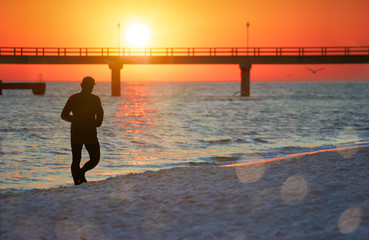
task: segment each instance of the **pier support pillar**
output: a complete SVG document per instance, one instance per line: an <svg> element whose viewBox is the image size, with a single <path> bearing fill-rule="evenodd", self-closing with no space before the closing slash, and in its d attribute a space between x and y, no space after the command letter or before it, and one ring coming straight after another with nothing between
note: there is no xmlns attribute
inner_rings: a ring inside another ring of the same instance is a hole
<svg viewBox="0 0 369 240"><path fill-rule="evenodd" d="M241 74L241 86L240 93L241 91L241 96L250 96L250 76L251 64L240 64Z"/></svg>
<svg viewBox="0 0 369 240"><path fill-rule="evenodd" d="M114 96L120 96L121 94L120 74L120 70L123 68L123 64L121 63L111 63L113 64L109 64L109 68L110 68L112 73L111 86L111 95Z"/></svg>

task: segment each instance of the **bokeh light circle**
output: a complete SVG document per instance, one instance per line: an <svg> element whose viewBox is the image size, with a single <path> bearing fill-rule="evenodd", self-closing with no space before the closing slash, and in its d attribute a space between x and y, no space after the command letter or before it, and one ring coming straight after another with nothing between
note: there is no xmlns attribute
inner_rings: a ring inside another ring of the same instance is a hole
<svg viewBox="0 0 369 240"><path fill-rule="evenodd" d="M284 202L288 203L289 204L296 204L302 201L306 196L308 191L308 187L306 182L304 178L302 176L296 175L290 177L286 179L282 185L281 190L281 196Z"/></svg>
<svg viewBox="0 0 369 240"><path fill-rule="evenodd" d="M357 142L359 139L358 135L354 128L352 127L347 127L341 132L340 133L338 136L339 139L350 139L350 142ZM359 148L345 148L345 146L339 145L335 146L338 148L338 152L343 158L347 159L352 157L357 153L358 149Z"/></svg>
<svg viewBox="0 0 369 240"><path fill-rule="evenodd" d="M262 159L261 155L257 154L251 154L249 155L245 155L241 157L238 161L239 165L235 167L236 174L239 180L244 183L253 183L259 181L264 174L265 170L265 163L259 162L256 161Z"/></svg>
<svg viewBox="0 0 369 240"><path fill-rule="evenodd" d="M355 231L359 226L361 222L361 209L359 208L349 208L343 212L339 218L339 223L338 223L341 233L349 233Z"/></svg>

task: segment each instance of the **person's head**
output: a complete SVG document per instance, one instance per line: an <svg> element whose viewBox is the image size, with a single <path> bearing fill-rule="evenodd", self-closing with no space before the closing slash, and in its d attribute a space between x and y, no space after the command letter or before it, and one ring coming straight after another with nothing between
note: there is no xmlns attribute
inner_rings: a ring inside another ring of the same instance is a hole
<svg viewBox="0 0 369 240"><path fill-rule="evenodd" d="M87 76L83 78L81 85L82 91L85 92L91 93L93 89L95 84L95 80L91 77L89 76Z"/></svg>

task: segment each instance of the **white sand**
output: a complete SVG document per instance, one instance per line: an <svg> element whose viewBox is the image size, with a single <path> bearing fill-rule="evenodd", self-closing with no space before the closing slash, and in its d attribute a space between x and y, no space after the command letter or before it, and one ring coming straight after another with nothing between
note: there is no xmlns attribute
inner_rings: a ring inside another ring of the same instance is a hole
<svg viewBox="0 0 369 240"><path fill-rule="evenodd" d="M121 176L98 182L91 182L75 187L62 187L45 190L36 190L21 194L8 193L1 195L1 239L173 239L355 239L369 239L369 147L362 147L338 152L327 152L264 163L233 167L206 166L185 168L179 168Z"/></svg>

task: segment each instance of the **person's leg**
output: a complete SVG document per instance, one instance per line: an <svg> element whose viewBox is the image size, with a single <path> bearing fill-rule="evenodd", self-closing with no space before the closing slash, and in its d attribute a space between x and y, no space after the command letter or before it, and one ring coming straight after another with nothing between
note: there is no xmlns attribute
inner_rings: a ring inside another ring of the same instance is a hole
<svg viewBox="0 0 369 240"><path fill-rule="evenodd" d="M100 148L99 143L97 140L96 143L92 144L85 144L85 146L89 154L90 158L90 160L84 164L84 165L81 169L81 173L83 177L85 173L86 172L92 169L99 163L100 157Z"/></svg>
<svg viewBox="0 0 369 240"><path fill-rule="evenodd" d="M71 170L75 186L81 183L80 180L81 173L80 164L82 155L81 150L82 152L82 144L73 144L71 145L72 151L72 159Z"/></svg>

